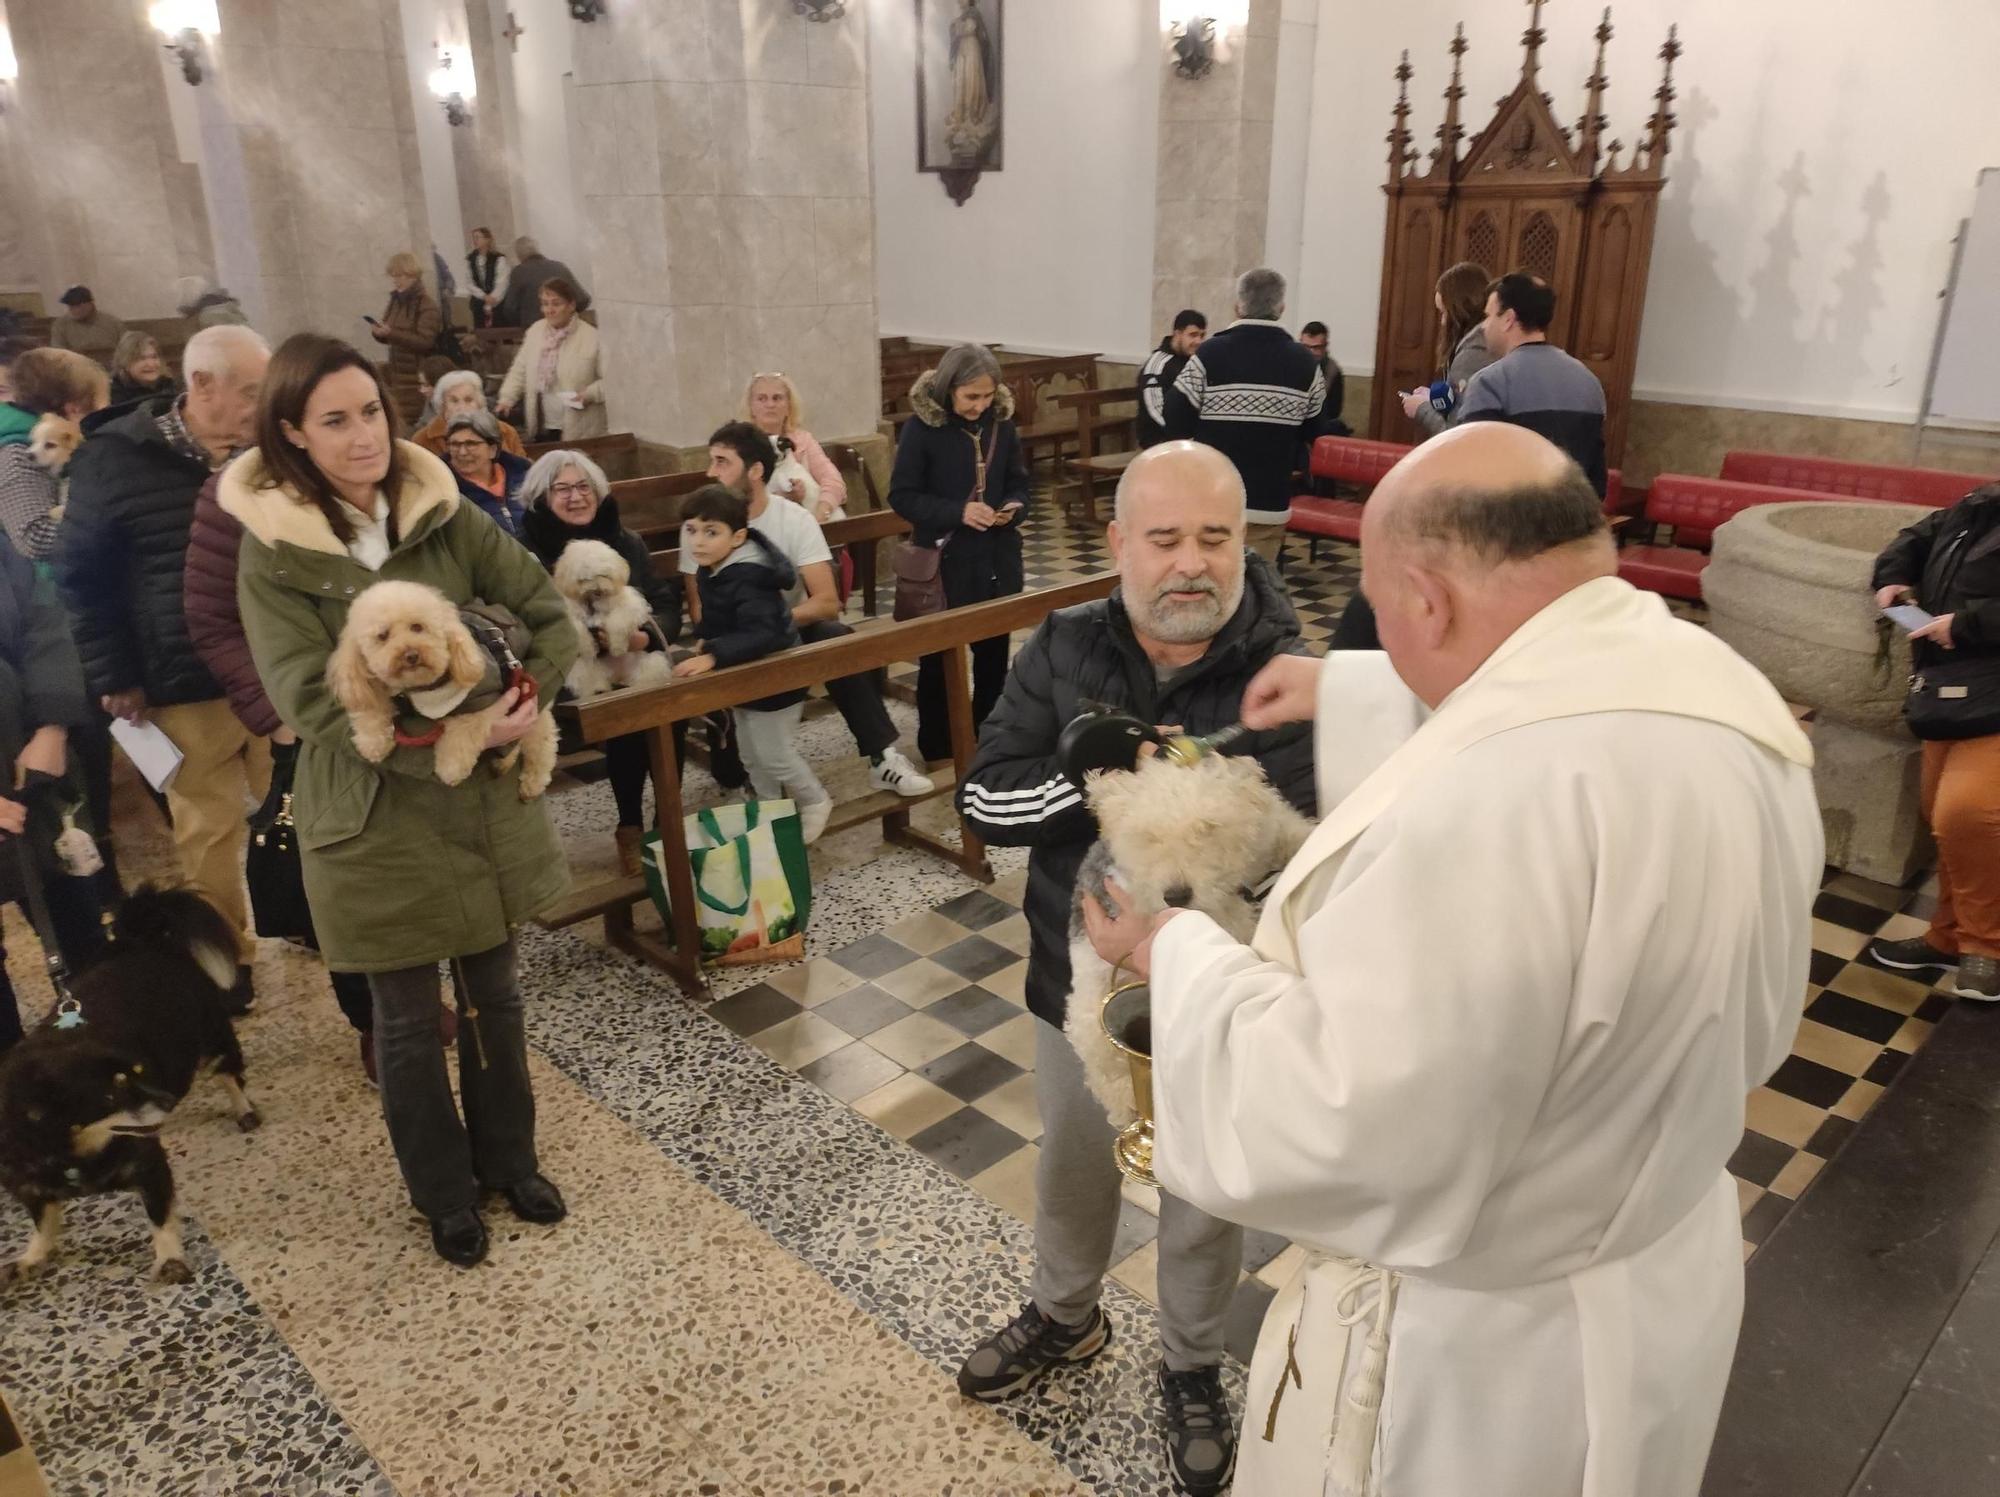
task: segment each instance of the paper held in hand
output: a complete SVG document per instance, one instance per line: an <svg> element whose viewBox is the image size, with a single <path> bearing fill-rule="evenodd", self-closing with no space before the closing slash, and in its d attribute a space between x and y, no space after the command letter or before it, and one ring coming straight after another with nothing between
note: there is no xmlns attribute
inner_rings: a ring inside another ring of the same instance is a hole
<svg viewBox="0 0 2000 1497"><path fill-rule="evenodd" d="M171 784L184 759L184 755L163 730L153 723L134 724L114 717L110 730L114 740L155 790L164 792Z"/></svg>

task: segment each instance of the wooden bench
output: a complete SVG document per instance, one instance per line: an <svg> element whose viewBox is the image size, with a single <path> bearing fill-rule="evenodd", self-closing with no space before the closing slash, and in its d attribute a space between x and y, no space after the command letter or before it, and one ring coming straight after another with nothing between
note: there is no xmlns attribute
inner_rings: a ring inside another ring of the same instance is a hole
<svg viewBox="0 0 2000 1497"><path fill-rule="evenodd" d="M1096 484L1099 479L1116 480L1135 456L1137 411L1140 392L1136 386L1108 390L1095 388L1059 393L1053 397L1055 406L1075 412L1077 452L1067 465L1075 483L1061 485L1065 513L1073 518L1070 501L1073 496L1090 526L1097 526ZM1129 404L1130 410L1114 412L1111 407Z"/></svg>
<svg viewBox="0 0 2000 1497"><path fill-rule="evenodd" d="M1064 411L1057 401L1063 392L1049 388L1057 380L1078 381L1085 392L1098 389L1098 354L1060 356L1024 358L1002 363L1002 381L1014 396L1016 430L1030 464L1045 455L1060 469L1065 447L1078 441L1079 427L1075 410Z"/></svg>
<svg viewBox="0 0 2000 1497"><path fill-rule="evenodd" d="M623 480L638 476L631 471L638 459L637 437L631 432L619 432L597 437L547 443L526 443L525 454L530 462L552 450L570 450L579 452L595 461L613 480Z"/></svg>
<svg viewBox="0 0 2000 1497"><path fill-rule="evenodd" d="M647 735L670 916L665 938L635 929L632 911L646 897L643 880L624 879L572 892L543 916L543 924L571 924L601 915L611 943L667 971L691 997L706 998L691 862L684 847L684 810L672 725L769 695L936 654L943 656L952 749L951 774L932 773L937 785L928 799L950 794L969 767L975 746L967 645L1033 626L1056 610L1106 597L1118 583L1116 572L1103 572L1076 582L866 630L667 685L622 691L556 709L574 720L583 742L596 743L635 732ZM983 843L961 816L959 844L955 847L911 826L910 811L916 800L872 794L836 808L829 829L880 819L885 842L929 852L983 883L993 878Z"/></svg>

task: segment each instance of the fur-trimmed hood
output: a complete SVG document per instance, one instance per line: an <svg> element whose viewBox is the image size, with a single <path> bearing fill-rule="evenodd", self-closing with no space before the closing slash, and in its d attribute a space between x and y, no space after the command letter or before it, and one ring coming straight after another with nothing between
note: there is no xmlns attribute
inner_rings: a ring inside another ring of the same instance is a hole
<svg viewBox="0 0 2000 1497"><path fill-rule="evenodd" d="M216 497L220 507L267 547L289 544L304 550L346 557L347 549L318 507L271 478L258 449L251 448L240 455L221 473ZM406 541L418 532L420 522L434 515L436 524L449 520L462 500L454 473L443 460L409 441L397 442L403 466L402 491L392 498L398 534Z"/></svg>
<svg viewBox="0 0 2000 1497"><path fill-rule="evenodd" d="M934 388L936 371L935 367L920 374L908 392L913 413L928 426L943 427L951 417ZM994 403L990 408L1000 420L1011 420L1015 412L1015 403L1012 391L1006 384L999 382Z"/></svg>

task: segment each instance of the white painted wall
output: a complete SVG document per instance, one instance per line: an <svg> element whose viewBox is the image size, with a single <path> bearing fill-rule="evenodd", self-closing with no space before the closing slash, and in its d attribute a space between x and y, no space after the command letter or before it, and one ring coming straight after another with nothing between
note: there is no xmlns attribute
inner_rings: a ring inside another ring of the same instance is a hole
<svg viewBox="0 0 2000 1497"><path fill-rule="evenodd" d="M566 0L490 0L490 18L502 27L510 10L523 32L517 51L496 35L495 53L512 93L513 130L508 137L520 172L516 181L517 232L533 236L544 253L569 265L590 288L592 279L579 185L583 174L572 164L567 88L572 66L573 33L580 24L569 16ZM624 5L650 4L652 0L620 0ZM578 150L591 149L592 143L579 140ZM469 0L475 6L488 0Z"/></svg>
<svg viewBox="0 0 2000 1497"><path fill-rule="evenodd" d="M1149 327L1157 147L1159 0L1007 0L1003 38L1005 115L1004 170L983 176L966 205L953 205L934 174L916 172L915 7L911 0L869 0L871 122L880 316L882 332L936 340L974 339L1047 352L1094 352L1136 361L1161 335Z"/></svg>
<svg viewBox="0 0 2000 1497"><path fill-rule="evenodd" d="M458 194L452 135L442 105L429 90L429 77L437 65L439 43L462 50L466 41L464 0L400 0L405 55L431 243L412 247L423 262L427 286L434 280L429 249L435 245L456 273L466 240Z"/></svg>
<svg viewBox="0 0 2000 1497"><path fill-rule="evenodd" d="M1982 107L2000 51L2000 7L1949 0L1908 0L1889 11L1869 0L1618 0L1608 69L1610 134L1630 143L1641 136L1661 70L1654 53L1674 20L1687 51L1677 68L1678 120L1661 208L1635 387L1642 398L1896 420L1910 420L1918 406L1954 233L1971 206L1977 169L2000 163L2000 113ZM1453 22L1467 21L1466 123L1477 128L1518 78L1524 6L1442 0L1401 0L1391 7L1323 0L1316 58L1302 300L1330 323L1334 352L1353 371L1371 368L1379 284L1386 150L1399 50L1411 49L1412 132L1427 152L1441 115ZM1580 115L1598 6L1555 3L1546 11L1542 82L1565 125Z"/></svg>

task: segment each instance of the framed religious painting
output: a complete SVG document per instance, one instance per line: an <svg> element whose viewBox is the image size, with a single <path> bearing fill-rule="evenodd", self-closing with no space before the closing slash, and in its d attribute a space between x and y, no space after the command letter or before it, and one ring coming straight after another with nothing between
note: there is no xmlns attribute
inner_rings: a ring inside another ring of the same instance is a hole
<svg viewBox="0 0 2000 1497"><path fill-rule="evenodd" d="M1002 0L913 0L917 19L917 150L919 171L937 173L948 194L960 206L969 198L981 173L1002 169L1003 111Z"/></svg>

